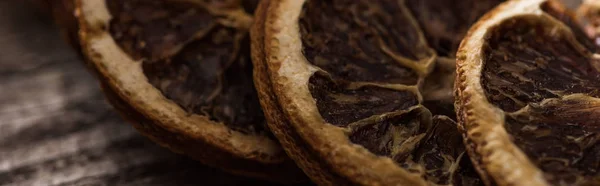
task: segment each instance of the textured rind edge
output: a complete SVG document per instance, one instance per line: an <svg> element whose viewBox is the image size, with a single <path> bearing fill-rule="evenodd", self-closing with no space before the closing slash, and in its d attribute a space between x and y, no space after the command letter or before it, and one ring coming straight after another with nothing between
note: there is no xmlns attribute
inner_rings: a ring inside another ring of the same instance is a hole
<svg viewBox="0 0 600 186"><path fill-rule="evenodd" d="M251 45L252 59L254 67L254 82L259 95L260 104L263 109L268 122L268 126L272 132L279 140L289 157L293 159L302 170L316 183L320 185L352 185L348 180L331 173L331 167L320 161L320 157L306 144L290 126L282 111L281 107L277 102L277 95L274 93L267 68L265 54L265 39L264 35L266 18L270 5L275 2L272 0L262 0L255 13L255 21L250 31L251 39Z"/></svg>
<svg viewBox="0 0 600 186"><path fill-rule="evenodd" d="M118 110L120 115L136 128L140 133L159 145L168 149L176 153L185 155L204 164L209 165L234 174L282 183L299 183L307 180L291 161L286 161L276 165L270 165L250 160L240 158L231 153L217 147L202 140L195 139L184 134L176 134L156 124L143 115L132 108L122 99L105 83L101 82L102 90L105 96L112 106Z"/></svg>
<svg viewBox="0 0 600 186"><path fill-rule="evenodd" d="M243 135L231 130L226 127L206 119L202 120L197 120L193 123L180 122L175 123L171 120L161 118L161 114L141 108L135 101L131 101L128 93L119 89L120 85L107 72L103 71L102 63L98 57L98 53L94 52L89 41L96 34L98 27L91 26L85 19L82 10L82 0L76 0L76 14L78 21L81 50L87 67L97 78L107 99L119 112L129 122L141 133L156 143L177 153L184 154L202 163L234 174L252 177L282 183L301 183L307 180L304 175L290 159L285 156L283 152L276 154L252 151L251 146L247 149L236 149L231 145L223 142L230 139L215 139L219 138L227 138L237 135ZM226 133L207 135L202 129L206 127L217 128ZM187 125L201 125L199 126L185 126Z"/></svg>
<svg viewBox="0 0 600 186"><path fill-rule="evenodd" d="M308 117L302 115L315 110L315 104L297 104L298 100L310 102L313 98L308 94L296 91L305 87L297 87L291 88L289 84L296 84L314 69L308 68L298 74L282 70L283 66L302 63L305 59L299 56L298 51L287 48L291 45L297 46L301 39L297 36L299 31L294 29L297 25L298 10L304 2L295 0L273 0L261 2L256 24L251 32L253 47L253 60L256 65L265 64L255 71L255 83L260 90L261 104L272 109L265 109L270 120L269 125L279 139L288 153L315 182L325 185L427 185L424 179L403 169L394 163L390 158L377 156L369 152L361 146L351 143L342 129L325 123L320 116L312 115Z"/></svg>
<svg viewBox="0 0 600 186"><path fill-rule="evenodd" d="M484 65L482 60L483 48L489 35L489 30L514 17L521 16L545 16L541 6L544 2L559 3L553 0L512 0L502 4L486 14L475 24L471 27L461 44L457 53L457 71L455 87L455 105L459 122L459 127L465 137L465 144L475 167L487 184L504 185L520 185L537 186L550 185L543 177L543 172L532 163L527 157L511 140L510 136L503 126L504 122L504 116L502 110L489 103L480 82L481 73Z"/></svg>
<svg viewBox="0 0 600 186"><path fill-rule="evenodd" d="M460 103L459 99L455 99L454 103L455 105L455 111L457 114L457 126L458 130L462 133L463 141L466 150L468 154L473 166L480 176L481 179L484 184L489 186L492 185L498 185L490 179L492 178L486 171L482 169L481 155L474 152L477 147L477 143L476 145L472 140L468 138L466 128L460 123L463 123L465 119L462 113L461 107L457 107ZM461 95L459 89L454 89L454 97L457 98ZM459 87L459 81L454 81L454 87ZM456 76L458 77L458 73Z"/></svg>

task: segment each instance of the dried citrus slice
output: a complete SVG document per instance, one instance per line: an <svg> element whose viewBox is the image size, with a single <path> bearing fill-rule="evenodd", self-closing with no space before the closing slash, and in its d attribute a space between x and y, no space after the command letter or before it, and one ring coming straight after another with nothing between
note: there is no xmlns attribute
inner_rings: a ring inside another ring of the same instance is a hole
<svg viewBox="0 0 600 186"><path fill-rule="evenodd" d="M471 24L487 11L499 4L502 0L385 0L373 1L339 0L279 0L275 1L262 1L256 14L256 22L251 31L253 61L255 65L255 81L270 127L290 155L313 180L320 184L341 185L349 184L372 185L425 185L429 184L480 185L484 183L473 170L454 121L456 115L453 108L453 86L455 67L454 55L463 36Z"/></svg>
<svg viewBox="0 0 600 186"><path fill-rule="evenodd" d="M599 185L600 181L598 172L600 167L600 93L600 59L597 53L599 48L576 23L564 6L556 1L538 0L514 0L501 5L486 15L473 26L463 41L457 55L457 107L460 124L466 130L465 134L476 166L498 185Z"/></svg>
<svg viewBox="0 0 600 186"><path fill-rule="evenodd" d="M250 14L256 5L256 1L246 1L232 0L225 1L163 0L152 1L142 0L81 0L76 3L80 30L79 34L82 50L93 70L97 72L108 98L122 114L131 121L138 130L156 142L176 152L184 153L204 163L236 173L283 182L295 182L303 179L303 174L287 157L266 126L253 83L248 31L253 19Z"/></svg>

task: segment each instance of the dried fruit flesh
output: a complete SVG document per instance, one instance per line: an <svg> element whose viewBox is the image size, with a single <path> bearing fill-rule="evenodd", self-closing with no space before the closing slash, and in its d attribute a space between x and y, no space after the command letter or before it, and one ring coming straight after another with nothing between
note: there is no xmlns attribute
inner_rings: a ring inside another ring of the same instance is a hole
<svg viewBox="0 0 600 186"><path fill-rule="evenodd" d="M454 70L454 54L462 37L471 24L487 11L501 2L500 0L474 1L457 1L413 0L401 1L389 0L367 1L333 0L306 0L299 18L299 25L304 57L319 70L310 77L308 85L321 117L329 124L349 129L348 137L353 143L361 145L372 153L393 159L397 165L421 176L430 182L436 184L479 185L483 184L471 166L463 144L461 135L456 127L452 93Z"/></svg>
<svg viewBox="0 0 600 186"><path fill-rule="evenodd" d="M107 0L107 6L113 18L110 23L110 33L121 48L131 56L134 60L141 61L144 72L149 82L162 92L165 97L175 102L190 114L204 115L217 122L222 122L231 129L248 134L266 134L265 123L252 80L252 67L250 59L248 30L252 20L250 13L255 7L258 1L179 1Z"/></svg>
<svg viewBox="0 0 600 186"><path fill-rule="evenodd" d="M483 53L484 65L481 74L481 84L485 91L485 96L490 103L504 111L505 118L504 127L512 137L513 141L544 174L544 178L552 185L599 184L600 156L600 131L598 126L600 117L600 60L595 53L599 49L585 33L557 4L544 3L538 8L544 12L543 16L526 15L513 17L488 30L489 37L485 42Z"/></svg>

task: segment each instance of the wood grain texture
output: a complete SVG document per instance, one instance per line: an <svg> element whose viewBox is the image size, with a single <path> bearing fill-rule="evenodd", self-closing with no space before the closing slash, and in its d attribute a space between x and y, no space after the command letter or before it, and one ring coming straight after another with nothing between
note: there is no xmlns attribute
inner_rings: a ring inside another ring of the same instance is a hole
<svg viewBox="0 0 600 186"><path fill-rule="evenodd" d="M271 185L270 183L234 176L202 165L183 156L177 155L154 144L136 132L129 124L125 123L105 100L96 81L69 47L60 38L58 33L47 18L38 14L23 1L17 0L0 1L0 95L0 164L0 185Z"/></svg>

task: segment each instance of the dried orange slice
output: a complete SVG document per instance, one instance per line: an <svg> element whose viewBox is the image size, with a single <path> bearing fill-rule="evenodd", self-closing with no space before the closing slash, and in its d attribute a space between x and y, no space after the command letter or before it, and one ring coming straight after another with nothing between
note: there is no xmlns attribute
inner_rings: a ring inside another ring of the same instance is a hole
<svg viewBox="0 0 600 186"><path fill-rule="evenodd" d="M251 31L253 61L255 65L255 83L271 129L281 142L288 153L315 182L326 185L425 185L429 184L480 185L484 183L471 168L470 161L466 154L461 135L454 122L455 114L453 107L454 55L463 36L471 24L502 0L390 0L368 1L346 0L273 0L262 1L256 14L256 21Z"/></svg>
<svg viewBox="0 0 600 186"><path fill-rule="evenodd" d="M256 5L256 1L227 0L223 1L181 0L79 0L76 5L80 30L79 34L82 50L91 67L97 74L111 103L144 134L156 142L174 151L188 155L204 163L235 173L282 182L295 182L303 179L304 175L287 157L266 126L253 83L248 30L253 20L251 13Z"/></svg>
<svg viewBox="0 0 600 186"><path fill-rule="evenodd" d="M463 41L457 54L457 107L460 124L466 131L467 142L476 166L488 177L498 185L600 185L599 173L600 165L600 68L599 48L574 21L572 13L568 12L564 6L556 1L540 0L514 0L501 5L490 12L472 27Z"/></svg>

